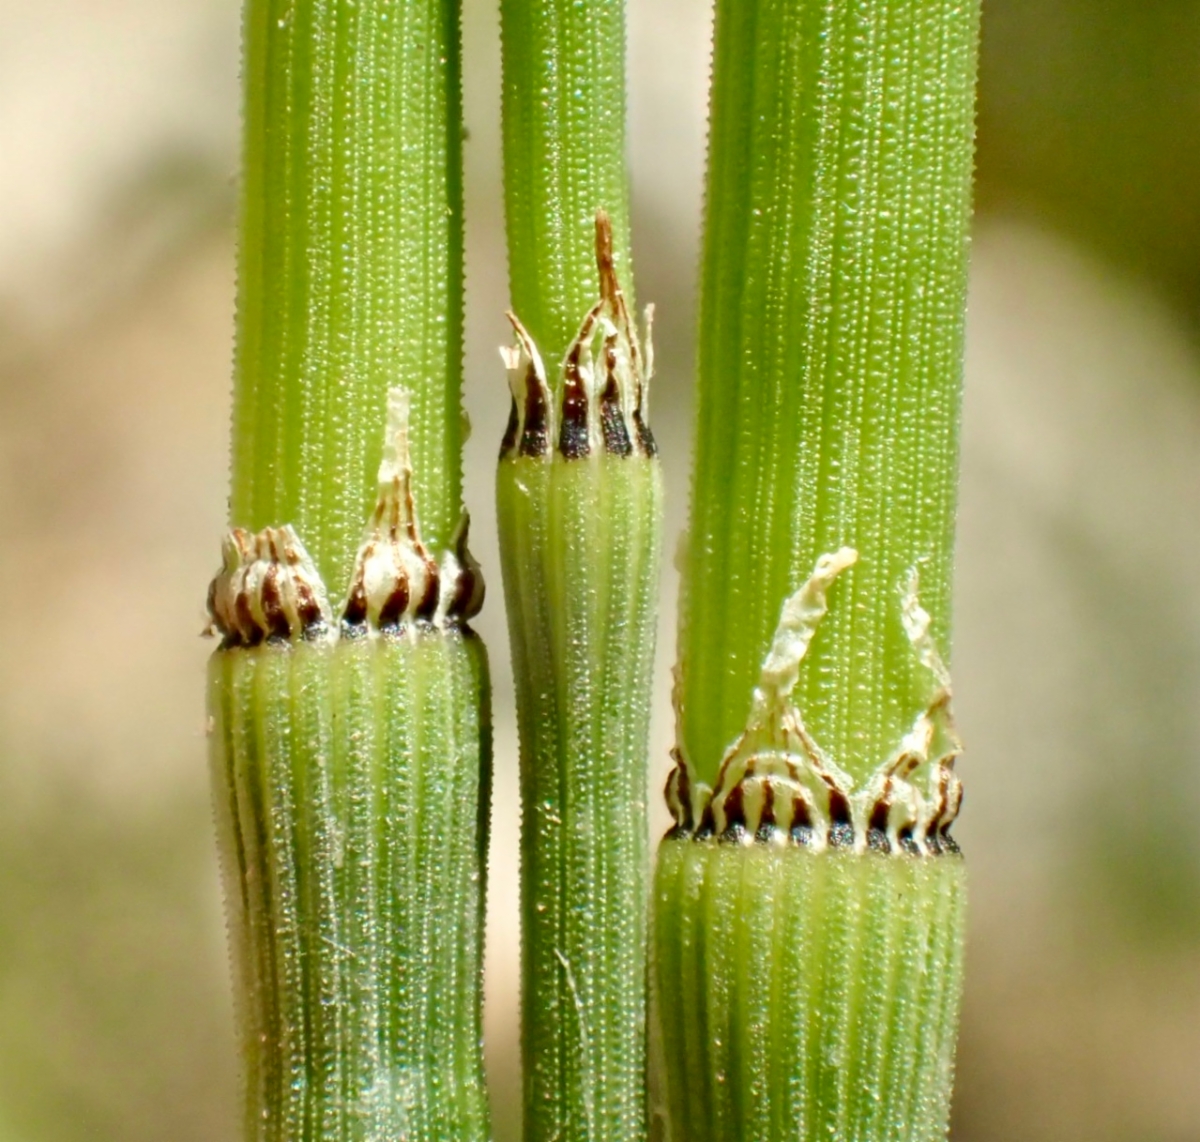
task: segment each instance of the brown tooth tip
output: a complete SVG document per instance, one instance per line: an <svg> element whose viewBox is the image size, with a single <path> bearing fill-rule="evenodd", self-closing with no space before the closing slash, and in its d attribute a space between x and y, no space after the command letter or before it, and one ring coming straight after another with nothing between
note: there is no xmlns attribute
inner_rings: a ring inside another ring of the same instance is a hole
<svg viewBox="0 0 1200 1142"><path fill-rule="evenodd" d="M616 276L614 264L613 241L611 222L606 212L602 209L596 213L596 258L602 298L615 305L620 289Z"/></svg>

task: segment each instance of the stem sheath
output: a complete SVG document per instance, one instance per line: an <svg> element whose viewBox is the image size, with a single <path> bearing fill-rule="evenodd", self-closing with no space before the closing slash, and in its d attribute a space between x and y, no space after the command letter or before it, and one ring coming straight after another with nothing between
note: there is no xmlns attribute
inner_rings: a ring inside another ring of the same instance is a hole
<svg viewBox="0 0 1200 1142"><path fill-rule="evenodd" d="M210 668L213 779L233 946L245 1089L245 1138L266 1142L362 1142L401 1137L428 1142L487 1139L487 1107L480 1056L482 879L487 827L478 807L486 801L488 740L486 659L478 639L468 633L413 629L411 636L225 648L214 654Z"/></svg>
<svg viewBox="0 0 1200 1142"><path fill-rule="evenodd" d="M674 1137L682 1142L936 1142L945 1138L962 972L965 867L959 857L915 858L811 852L795 847L698 843L690 838L666 840L660 849L655 888L658 1001L667 1061L669 1112Z"/></svg>

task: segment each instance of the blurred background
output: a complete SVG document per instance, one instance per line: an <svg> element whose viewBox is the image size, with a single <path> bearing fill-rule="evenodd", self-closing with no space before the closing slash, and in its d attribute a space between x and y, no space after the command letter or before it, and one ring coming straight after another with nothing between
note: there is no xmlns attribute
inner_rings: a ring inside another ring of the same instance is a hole
<svg viewBox="0 0 1200 1142"><path fill-rule="evenodd" d="M972 931L954 1127L955 1142L1200 1142L1200 147L1200 5L1191 0L987 0L979 129L979 199L970 299L955 653L968 802L958 830L973 871ZM203 599L224 525L238 110L238 0L0 0L0 594L7 602L0 652L0 1142L234 1142L235 1069L223 926L210 821L203 727ZM490 508L493 461L509 400L494 347L507 339L499 161L497 17L491 0L465 0L469 293L466 403L476 430L468 446L468 497L494 594L481 624L495 663L497 762L487 1024L498 1142L516 1139L517 816L512 698ZM659 303L655 428L663 446L674 522L686 513L693 327L708 62L707 5L697 0L630 0L631 139L639 296ZM652 787L661 788L670 733L665 669L673 656L674 572L666 572Z"/></svg>

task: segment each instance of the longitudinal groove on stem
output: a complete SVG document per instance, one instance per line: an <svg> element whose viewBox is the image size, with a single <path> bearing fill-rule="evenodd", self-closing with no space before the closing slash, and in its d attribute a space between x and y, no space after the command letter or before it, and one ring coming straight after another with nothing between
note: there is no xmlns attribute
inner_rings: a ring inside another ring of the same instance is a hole
<svg viewBox="0 0 1200 1142"><path fill-rule="evenodd" d="M964 866L950 830L961 800L947 655L978 17L976 0L717 0L706 228L700 324L698 433L681 628L677 761L666 792L677 826L661 847L656 884L656 973L672 1131L689 1142L941 1142L946 1135L961 968Z"/></svg>
<svg viewBox="0 0 1200 1142"><path fill-rule="evenodd" d="M525 1071L524 1128L528 1142L636 1142L647 1133L645 1004L647 938L646 783L649 692L661 523L661 479L645 414L649 363L634 325L625 156L624 0L501 0L506 231L516 347L504 353L515 403L502 448L497 491L500 537L522 740L522 1052Z"/></svg>
<svg viewBox="0 0 1200 1142"><path fill-rule="evenodd" d="M522 738L523 1051L526 1068L525 1130L528 1139L637 1139L645 1132L646 744L654 587L657 581L658 474L644 460L601 458L563 464L521 459L505 462L499 474L500 525L507 537L502 546Z"/></svg>

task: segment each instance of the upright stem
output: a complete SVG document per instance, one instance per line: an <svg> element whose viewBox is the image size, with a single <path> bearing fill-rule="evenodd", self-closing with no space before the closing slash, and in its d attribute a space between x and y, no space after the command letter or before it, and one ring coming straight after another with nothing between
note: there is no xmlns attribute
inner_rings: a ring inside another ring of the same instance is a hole
<svg viewBox="0 0 1200 1142"><path fill-rule="evenodd" d="M246 0L243 70L245 104L238 290L231 520L253 530L286 521L296 527L332 594L343 593L375 492L389 388L401 384L412 395L411 440L416 495L424 538L435 550L447 545L461 513L462 209L459 7L455 0L358 0Z"/></svg>
<svg viewBox="0 0 1200 1142"><path fill-rule="evenodd" d="M927 1142L945 1139L961 978L965 870L949 829L961 801L947 656L978 19L978 0L718 0L700 325L698 429L681 632L677 760L667 791L677 826L659 850L655 904L656 981L672 1131L689 1142Z"/></svg>
<svg viewBox="0 0 1200 1142"><path fill-rule="evenodd" d="M483 891L490 753L487 658L468 622L482 604L482 581L468 552L461 493L462 232L458 4L453 0L247 0L245 12L245 138L234 403L231 529L209 598L213 632L222 639L208 670L212 778L227 900L243 1072L245 1142L485 1141L490 1133L481 1053Z"/></svg>
<svg viewBox="0 0 1200 1142"><path fill-rule="evenodd" d="M512 306L552 367L560 361L583 316L601 294L594 258L593 225L597 210L604 209L612 222L614 266L631 310L635 310L629 232L628 185L625 160L626 135L624 0L500 0L503 55L503 129L506 219Z"/></svg>
<svg viewBox="0 0 1200 1142"><path fill-rule="evenodd" d="M940 651L947 654L979 5L975 0L854 0L718 0L699 344L699 405L682 631L682 745L700 777L711 783L724 750L744 725L757 675L785 598L803 582L818 555L849 544L860 556L839 587L844 601L830 614L803 669L798 698L816 738L856 777L864 777L894 748L922 703L924 679L899 621L899 593L914 566Z"/></svg>
<svg viewBox="0 0 1200 1142"><path fill-rule="evenodd" d="M504 149L508 247L516 345L505 353L514 402L498 468L497 505L521 735L524 1125L527 1142L639 1142L648 1130L646 1077L647 853L646 783L650 686L661 531L662 489L656 450L646 420L652 349L633 319L624 138L624 0L502 0Z"/></svg>

